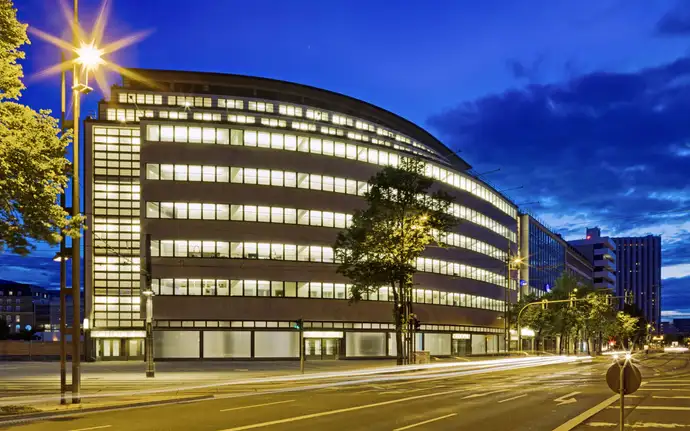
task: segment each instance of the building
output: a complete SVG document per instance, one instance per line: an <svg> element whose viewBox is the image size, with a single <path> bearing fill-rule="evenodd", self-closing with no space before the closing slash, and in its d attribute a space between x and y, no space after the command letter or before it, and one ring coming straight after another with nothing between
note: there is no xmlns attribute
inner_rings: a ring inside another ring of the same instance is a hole
<svg viewBox="0 0 690 431"><path fill-rule="evenodd" d="M589 260L593 263L593 276L594 286L598 288L605 288L615 292L616 290L616 246L612 238L602 237L599 227L586 229L586 239L571 241L569 243Z"/></svg>
<svg viewBox="0 0 690 431"><path fill-rule="evenodd" d="M566 256L566 243L561 237L531 215L527 214L520 214L520 255L527 264L520 267L521 294L528 294L539 297L546 293L554 286L556 281L565 270Z"/></svg>
<svg viewBox="0 0 690 431"><path fill-rule="evenodd" d="M593 267L591 262L580 252L564 240L560 234L556 233L530 214L520 214L520 256L526 264L519 269L521 289L521 293L540 297L549 291L555 284L557 279L565 272L576 277L584 284L593 283Z"/></svg>
<svg viewBox="0 0 690 431"><path fill-rule="evenodd" d="M10 281L0 280L0 322L7 324L10 330L10 334L15 334L23 331L30 331L33 329L40 331L45 320L40 313L36 314L36 308L49 302L49 293L44 289L36 286L20 283Z"/></svg>
<svg viewBox="0 0 690 431"><path fill-rule="evenodd" d="M423 160L428 174L457 199L451 210L462 222L446 239L449 248L429 248L417 263L414 311L422 323L416 346L437 355L492 353L504 349L506 299L515 301L517 281L509 283L506 266L508 252L517 253L517 210L514 204L472 173L469 165L425 130L388 111L345 95L289 82L238 75L133 69L147 84L126 78L111 90L111 98L99 103L98 118L85 121L86 212L93 212L86 235L86 315L92 324L90 345L98 359L143 357L144 315L141 292L145 279L141 270L146 251L143 239L150 234L155 358L297 358L299 354L298 332L292 328L296 319L304 319L306 358L390 357L396 355L389 293L384 289L357 304L348 304L348 280L336 273L332 245L339 230L349 225L353 210L362 207L368 179L385 165L397 165L404 156Z"/></svg>
<svg viewBox="0 0 690 431"><path fill-rule="evenodd" d="M633 304L642 312L648 322L652 323L656 329L660 328L661 316L661 236L648 235L644 237L629 237L613 238L616 248L616 295L621 296L631 295Z"/></svg>
<svg viewBox="0 0 690 431"><path fill-rule="evenodd" d="M594 276L593 277L594 269L593 263L581 252L569 243L566 243L565 267L568 274L578 279L583 283L588 284L593 284Z"/></svg>
<svg viewBox="0 0 690 431"><path fill-rule="evenodd" d="M673 333L690 334L690 318L674 318L670 324L673 328L673 330L668 332L663 333ZM666 323L668 322L663 322Z"/></svg>

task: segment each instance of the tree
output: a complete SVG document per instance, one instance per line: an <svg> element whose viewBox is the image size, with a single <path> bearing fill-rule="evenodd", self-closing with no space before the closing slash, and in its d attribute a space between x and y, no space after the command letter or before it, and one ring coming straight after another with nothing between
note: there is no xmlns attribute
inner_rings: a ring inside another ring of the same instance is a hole
<svg viewBox="0 0 690 431"><path fill-rule="evenodd" d="M413 276L416 271L416 260L430 244L444 245L440 239L457 221L448 211L453 200L447 193L440 191L429 192L435 181L424 175L424 165L422 161L404 158L399 167L386 167L369 180L370 189L365 195L367 207L354 213L351 226L339 234L334 247L336 258L340 263L337 271L351 280L351 300L356 302L369 293L378 291L382 287L388 287L392 296L392 312L396 330L397 363L403 364L403 326L411 311Z"/></svg>
<svg viewBox="0 0 690 431"><path fill-rule="evenodd" d="M24 87L22 67L17 61L26 57L21 47L30 42L26 34L27 25L19 22L11 0L0 0L0 251L6 248L15 253L25 255L35 247L30 240L44 241L55 245L61 240L60 231L64 230L67 235L78 237L83 217L70 219L67 214L57 202L57 198L67 185L67 170L69 163L65 156L65 150L70 141L70 133L61 134L57 120L50 116L50 111L44 110L37 112L28 107L5 99L18 100Z"/></svg>
<svg viewBox="0 0 690 431"><path fill-rule="evenodd" d="M635 334L638 329L639 317L634 317L622 311L619 311L616 316L617 327L616 328L618 335L620 336L621 342L624 346L628 346L632 348L630 345L632 336Z"/></svg>

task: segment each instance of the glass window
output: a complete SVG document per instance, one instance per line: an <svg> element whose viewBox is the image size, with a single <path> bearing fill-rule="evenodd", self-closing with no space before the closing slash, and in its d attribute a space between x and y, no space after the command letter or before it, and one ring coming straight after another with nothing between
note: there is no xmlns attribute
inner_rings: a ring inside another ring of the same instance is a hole
<svg viewBox="0 0 690 431"><path fill-rule="evenodd" d="M189 176L189 181L201 181L202 179L202 170L201 166L195 165L190 165L189 168L188 172Z"/></svg>
<svg viewBox="0 0 690 431"><path fill-rule="evenodd" d="M190 279L189 282L189 295L201 295L202 293L202 280L198 279Z"/></svg>
<svg viewBox="0 0 690 431"><path fill-rule="evenodd" d="M175 209L175 218L178 219L187 219L188 217L187 208L188 204L183 202L176 202L178 203L174 203Z"/></svg>
<svg viewBox="0 0 690 431"><path fill-rule="evenodd" d="M174 126L174 141L177 142L187 142L188 140L188 128L185 126Z"/></svg>
<svg viewBox="0 0 690 431"><path fill-rule="evenodd" d="M310 292L310 298L321 298L322 292L321 293L322 283L312 282L310 284L309 282Z"/></svg>
<svg viewBox="0 0 690 431"><path fill-rule="evenodd" d="M256 296L257 294L257 281L255 280L244 280L244 296Z"/></svg>
<svg viewBox="0 0 690 431"><path fill-rule="evenodd" d="M173 279L161 279L160 284L160 288L162 296L163 295L173 295L174 293L174 283Z"/></svg>
<svg viewBox="0 0 690 431"><path fill-rule="evenodd" d="M284 253L284 260L294 261L297 260L297 249L296 245L285 244L283 247Z"/></svg>
<svg viewBox="0 0 690 431"><path fill-rule="evenodd" d="M157 202L147 202L146 205L146 216L149 218L159 218L160 208L160 204Z"/></svg>
<svg viewBox="0 0 690 431"><path fill-rule="evenodd" d="M285 208L284 211L284 222L287 224L296 224L297 220L297 213L296 209Z"/></svg>
<svg viewBox="0 0 690 431"><path fill-rule="evenodd" d="M160 140L163 142L172 142L174 139L174 130L173 126L169 126L163 125L164 126L160 126Z"/></svg>
<svg viewBox="0 0 690 431"><path fill-rule="evenodd" d="M202 206L203 218L205 220L214 220L216 217L216 205L214 204L203 204ZM190 211L191 213L191 208Z"/></svg>
<svg viewBox="0 0 690 431"><path fill-rule="evenodd" d="M160 256L160 242L157 240L152 240L151 243L151 256L156 257Z"/></svg>
<svg viewBox="0 0 690 431"><path fill-rule="evenodd" d="M174 280L175 286L174 294L177 295L188 295L188 288L187 279L176 279Z"/></svg>
<svg viewBox="0 0 690 431"><path fill-rule="evenodd" d="M160 179L160 168L159 164L153 164L149 163L148 165L147 163L147 174L146 178L150 180L156 180Z"/></svg>
<svg viewBox="0 0 690 431"><path fill-rule="evenodd" d="M285 187L296 187L297 185L297 174L294 172L284 172L284 183Z"/></svg>
<svg viewBox="0 0 690 431"><path fill-rule="evenodd" d="M284 283L285 291L285 296L288 297L296 297L297 283L295 282L286 282Z"/></svg>
<svg viewBox="0 0 690 431"><path fill-rule="evenodd" d="M284 289L283 282L277 281L272 281L271 284L271 296L276 297L284 297L285 293Z"/></svg>
<svg viewBox="0 0 690 431"><path fill-rule="evenodd" d="M216 257L216 253L215 250L216 246L216 242L214 241L203 241L202 244L202 249L203 257Z"/></svg>
<svg viewBox="0 0 690 431"><path fill-rule="evenodd" d="M299 282L297 288L297 295L298 297L307 298L309 297L309 283L305 282Z"/></svg>
<svg viewBox="0 0 690 431"><path fill-rule="evenodd" d="M173 257L173 241L171 240L163 240L161 241L160 242L160 256L163 257Z"/></svg>
<svg viewBox="0 0 690 431"><path fill-rule="evenodd" d="M189 257L200 257L202 256L201 251L201 241L188 241L188 245L189 249L188 252Z"/></svg>
<svg viewBox="0 0 690 431"><path fill-rule="evenodd" d="M269 281L259 280L257 283L257 296L267 297L270 296L270 283Z"/></svg>
<svg viewBox="0 0 690 431"><path fill-rule="evenodd" d="M269 207L259 206L258 209L258 217L257 217L259 222L270 222L271 220L271 208Z"/></svg>
<svg viewBox="0 0 690 431"><path fill-rule="evenodd" d="M231 296L242 296L243 294L243 284L242 280L231 280L230 287L230 292Z"/></svg>
<svg viewBox="0 0 690 431"><path fill-rule="evenodd" d="M174 165L175 179L177 181L187 181L187 166L185 165L181 165L177 164L179 165Z"/></svg>
<svg viewBox="0 0 690 431"><path fill-rule="evenodd" d="M180 257L186 257L188 253L187 245L187 241L183 240L176 240L175 243L175 256Z"/></svg>
<svg viewBox="0 0 690 431"><path fill-rule="evenodd" d="M334 284L332 283L323 283L322 286L322 297L325 298L334 298Z"/></svg>
<svg viewBox="0 0 690 431"><path fill-rule="evenodd" d="M213 144L217 141L215 139L216 137L215 128L211 128L205 127L202 130L202 142L206 144Z"/></svg>
<svg viewBox="0 0 690 431"><path fill-rule="evenodd" d="M271 247L271 256L270 258L274 260L283 260L284 255L283 254L283 244L272 244Z"/></svg>
<svg viewBox="0 0 690 431"><path fill-rule="evenodd" d="M174 168L172 164L162 164L160 169L160 179L163 180L173 180L174 178Z"/></svg>
<svg viewBox="0 0 690 431"><path fill-rule="evenodd" d="M174 215L174 208L173 203L169 202L164 202L160 204L160 218L168 219L172 219Z"/></svg>
<svg viewBox="0 0 690 431"><path fill-rule="evenodd" d="M189 127L189 142L194 143L201 143L202 141L202 134L201 127Z"/></svg>
<svg viewBox="0 0 690 431"><path fill-rule="evenodd" d="M216 170L214 166L204 166L202 169L202 180L205 182L215 182L216 180L215 176L216 174Z"/></svg>
<svg viewBox="0 0 690 431"><path fill-rule="evenodd" d="M335 294L335 298L340 299L345 299L346 297L346 285L341 283L336 283L334 286Z"/></svg>
<svg viewBox="0 0 690 431"><path fill-rule="evenodd" d="M189 206L189 213L188 218L192 220L201 220L201 204L194 203L190 203Z"/></svg>
<svg viewBox="0 0 690 431"><path fill-rule="evenodd" d="M220 128L216 129L216 143L222 145L228 145L230 142L229 130L227 129ZM220 121L220 118L215 119L214 117L214 121Z"/></svg>
<svg viewBox="0 0 690 431"><path fill-rule="evenodd" d="M217 280L216 285L217 291L217 295L222 296L228 296L229 294L229 285L228 280Z"/></svg>
<svg viewBox="0 0 690 431"><path fill-rule="evenodd" d="M216 216L218 220L229 220L229 205L227 204L217 204L216 207Z"/></svg>
<svg viewBox="0 0 690 431"><path fill-rule="evenodd" d="M219 182L229 182L229 171L228 167L217 167L216 170L216 181Z"/></svg>
<svg viewBox="0 0 690 431"><path fill-rule="evenodd" d="M203 289L203 295L206 296L215 296L216 294L216 281L212 279L205 279L202 281Z"/></svg>

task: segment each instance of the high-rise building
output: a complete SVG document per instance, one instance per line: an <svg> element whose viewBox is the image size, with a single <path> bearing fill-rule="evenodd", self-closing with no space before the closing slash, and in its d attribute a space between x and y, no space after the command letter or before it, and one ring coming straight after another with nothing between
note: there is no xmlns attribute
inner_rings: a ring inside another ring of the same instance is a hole
<svg viewBox="0 0 690 431"><path fill-rule="evenodd" d="M593 263L593 279L595 287L609 289L612 293L616 291L616 246L612 238L601 236L601 232L599 228L587 228L585 239L572 241L568 242Z"/></svg>
<svg viewBox="0 0 690 431"><path fill-rule="evenodd" d="M391 357L396 353L391 315L391 294L385 287L351 306L348 280L336 272L332 246L339 230L350 225L353 211L362 207L368 179L385 166L397 166L404 157L423 160L427 175L457 199L450 211L462 222L442 239L450 246L429 248L416 263L414 310L422 323L416 346L437 355L492 353L504 349L506 300L515 301L517 281L508 279L507 258L517 253L517 208L513 203L475 175L468 164L425 130L390 112L351 97L295 83L237 75L135 69L148 83L124 79L99 106L98 117L85 122L85 205L90 224L85 232L85 304L90 325L88 345L97 359L143 357L144 321L142 265L147 252L143 239L150 234L155 354L156 358L297 358L299 350L298 332L293 329L296 320L303 319L307 358Z"/></svg>
<svg viewBox="0 0 690 431"><path fill-rule="evenodd" d="M634 304L643 314L648 321L653 324L656 330L660 329L661 291L661 236L648 235L644 237L630 237L612 238L616 245L616 293L620 296L631 295Z"/></svg>
<svg viewBox="0 0 690 431"><path fill-rule="evenodd" d="M521 288L521 294L528 294L539 297L551 290L560 276L565 272L575 276L584 283L593 283L593 266L584 255L564 240L560 234L556 233L530 214L520 214L520 256L526 264L521 266L519 271Z"/></svg>

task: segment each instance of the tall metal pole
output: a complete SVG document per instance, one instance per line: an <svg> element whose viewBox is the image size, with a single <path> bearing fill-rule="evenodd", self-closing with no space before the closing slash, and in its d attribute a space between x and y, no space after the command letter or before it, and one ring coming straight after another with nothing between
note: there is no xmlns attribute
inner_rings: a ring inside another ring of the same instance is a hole
<svg viewBox="0 0 690 431"><path fill-rule="evenodd" d="M66 340L66 260L65 262L66 254L66 240L64 236L64 232L61 232L62 236L60 243L60 262L60 289L59 293L60 329L60 404L66 404L66 359L67 355ZM66 101L66 81L65 70L61 71L61 118L60 122L63 135L65 131ZM65 204L65 189L60 193L60 205L64 210ZM64 52L61 52L61 63L64 63Z"/></svg>
<svg viewBox="0 0 690 431"><path fill-rule="evenodd" d="M146 377L152 378L155 377L155 369L154 360L152 323L153 315L153 293L151 283L152 278L151 249L151 234L146 234L145 239L145 276L146 284L144 293L146 297L146 343L145 350L147 367L146 372Z"/></svg>
<svg viewBox="0 0 690 431"><path fill-rule="evenodd" d="M80 238L74 238L72 245L72 291L73 313L72 336L72 404L80 404L80 357L81 353L80 344L81 331L80 294L81 287L80 278ZM79 141L80 133L80 116L79 65L75 62L73 69L73 163L72 188L72 215L76 218L80 213L80 188L79 173L80 165L79 161L80 149ZM73 37L73 43L75 47L79 45L78 22L78 0L74 0Z"/></svg>
<svg viewBox="0 0 690 431"><path fill-rule="evenodd" d="M620 375L619 377L620 381L619 385L620 397L620 406L619 419L620 423L619 427L620 431L624 431L625 427L625 423L624 404L625 404L624 400L624 396L625 384L624 386L625 367L627 364L627 359L623 366L620 365L620 361L618 364L620 368Z"/></svg>
<svg viewBox="0 0 690 431"><path fill-rule="evenodd" d="M299 333L300 353L300 370L302 374L304 374L305 356L304 334L303 327L303 323L302 325L299 329Z"/></svg>

